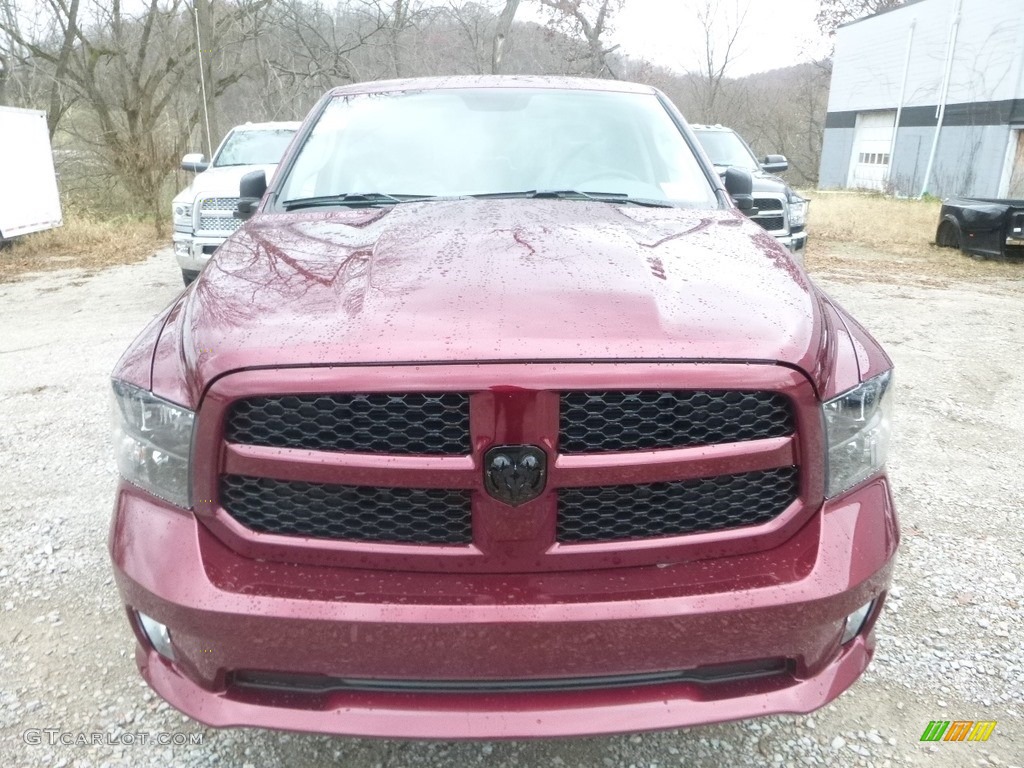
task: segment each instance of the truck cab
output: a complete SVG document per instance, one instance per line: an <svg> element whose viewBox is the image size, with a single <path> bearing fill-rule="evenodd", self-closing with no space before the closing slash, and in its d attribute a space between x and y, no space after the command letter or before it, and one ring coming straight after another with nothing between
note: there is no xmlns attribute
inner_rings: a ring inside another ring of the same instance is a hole
<svg viewBox="0 0 1024 768"><path fill-rule="evenodd" d="M715 167L720 173L731 167L749 171L754 179L754 208L749 217L774 236L801 260L807 241L805 226L809 201L799 196L777 174L788 170L788 162L783 155L768 155L760 161L745 140L731 128L715 125L692 125L693 129L702 147Z"/></svg>
<svg viewBox="0 0 1024 768"><path fill-rule="evenodd" d="M228 132L209 162L201 153L189 153L182 158L181 169L197 174L192 182L172 200L174 252L186 286L192 282L217 248L237 229L241 222L236 213L240 178L253 170L263 170L269 179L299 126L300 122L265 122L240 124Z"/></svg>

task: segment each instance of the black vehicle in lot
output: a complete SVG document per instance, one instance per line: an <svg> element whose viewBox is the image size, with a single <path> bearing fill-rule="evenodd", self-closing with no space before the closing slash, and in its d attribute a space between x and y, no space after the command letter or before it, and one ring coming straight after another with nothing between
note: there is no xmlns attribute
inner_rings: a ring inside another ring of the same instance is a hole
<svg viewBox="0 0 1024 768"><path fill-rule="evenodd" d="M937 246L958 248L967 254L984 258L1003 258L1024 259L1024 200L969 198L951 198L944 201L940 213L935 241Z"/></svg>
<svg viewBox="0 0 1024 768"><path fill-rule="evenodd" d="M744 139L732 129L719 125L690 125L706 153L719 173L731 167L749 171L753 177L754 210L750 217L776 238L801 260L807 242L806 219L809 201L796 194L787 183L776 175L789 169L787 159L781 155L768 155L760 160Z"/></svg>

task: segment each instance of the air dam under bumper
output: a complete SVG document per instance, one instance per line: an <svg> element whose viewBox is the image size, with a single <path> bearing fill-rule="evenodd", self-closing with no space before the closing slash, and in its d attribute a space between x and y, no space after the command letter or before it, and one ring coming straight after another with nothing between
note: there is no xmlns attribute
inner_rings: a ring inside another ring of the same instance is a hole
<svg viewBox="0 0 1024 768"><path fill-rule="evenodd" d="M169 626L176 658L173 664L158 656L132 620L139 643L136 656L143 676L162 697L186 714L211 726L249 726L361 736L445 739L551 737L666 729L773 714L809 712L831 701L856 680L873 656L873 626L891 577L899 532L886 479L878 478L830 502L787 542L769 551L667 566L558 573L471 575L357 570L254 561L227 549L189 514L174 510L122 482L109 538L117 583L132 618L136 609ZM318 690L239 685L246 676L251 679L356 680L384 685ZM873 598L880 598L857 638L840 647L845 617ZM740 673L720 681L668 680L651 674L668 672L710 676L723 669ZM625 677L626 684L590 687L581 682ZM771 674L743 674L752 665L777 669ZM565 689L550 690L550 681L566 680ZM499 690L512 681L517 690Z"/></svg>

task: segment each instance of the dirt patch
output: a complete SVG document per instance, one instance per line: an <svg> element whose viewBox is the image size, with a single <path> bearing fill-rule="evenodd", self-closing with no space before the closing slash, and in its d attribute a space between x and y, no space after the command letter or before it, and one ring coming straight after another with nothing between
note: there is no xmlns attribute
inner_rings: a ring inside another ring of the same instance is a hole
<svg viewBox="0 0 1024 768"><path fill-rule="evenodd" d="M893 285L909 284L934 287L945 287L965 282L995 286L1009 283L1019 285L1024 282L1024 263L988 261L971 258L956 250L925 244L913 251L895 252L881 251L862 244L817 240L812 237L805 256L806 268L812 273L842 282L861 282L868 280L878 283Z"/></svg>

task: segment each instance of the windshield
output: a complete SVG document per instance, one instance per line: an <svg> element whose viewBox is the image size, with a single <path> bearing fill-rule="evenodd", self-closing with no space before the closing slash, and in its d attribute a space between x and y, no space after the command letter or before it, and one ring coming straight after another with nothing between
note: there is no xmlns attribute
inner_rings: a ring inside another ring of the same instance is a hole
<svg viewBox="0 0 1024 768"><path fill-rule="evenodd" d="M215 167L246 165L271 165L279 163L295 132L295 129L275 129L271 130L241 130L233 132L227 139L212 162Z"/></svg>
<svg viewBox="0 0 1024 768"><path fill-rule="evenodd" d="M735 167L751 171L760 171L760 165L747 146L737 134L731 131L718 130L716 131L696 131L697 138L714 165L722 167Z"/></svg>
<svg viewBox="0 0 1024 768"><path fill-rule="evenodd" d="M335 97L326 107L285 178L278 199L286 205L289 201L330 196L375 194L454 197L551 190L565 190L622 195L696 207L718 207L714 190L671 115L654 95L565 90L504 88L435 90Z"/></svg>

